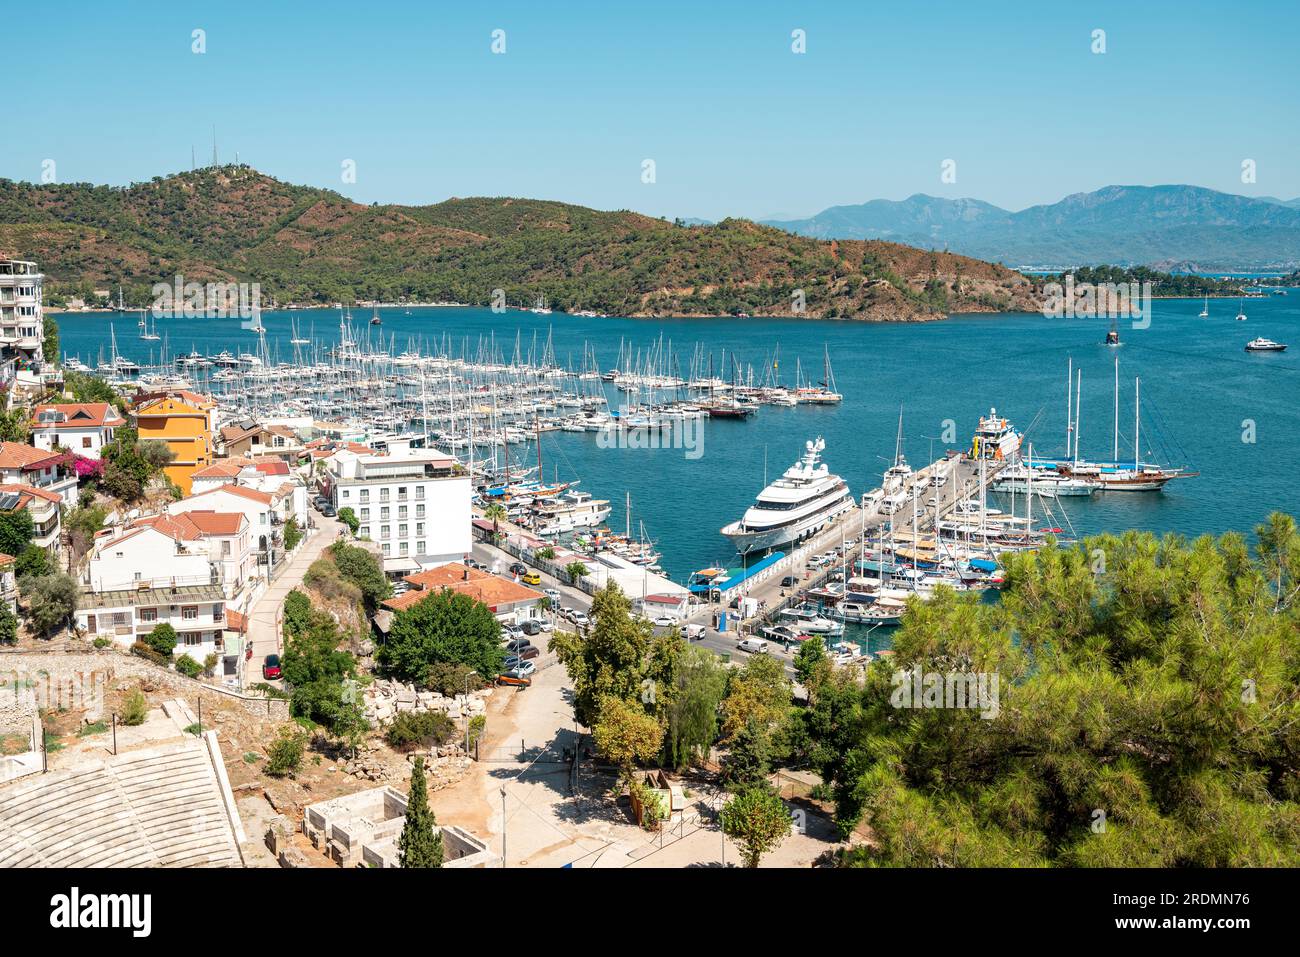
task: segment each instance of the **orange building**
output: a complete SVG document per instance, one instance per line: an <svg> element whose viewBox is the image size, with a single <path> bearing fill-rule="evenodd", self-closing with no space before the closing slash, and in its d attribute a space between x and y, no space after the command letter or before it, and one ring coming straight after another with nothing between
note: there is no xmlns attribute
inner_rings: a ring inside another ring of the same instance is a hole
<svg viewBox="0 0 1300 957"><path fill-rule="evenodd" d="M164 469L165 474L188 496L191 492L193 472L211 463L213 459L213 417L215 402L204 396L185 390L143 393L136 398L135 418L139 440L163 440L174 454L173 462Z"/></svg>

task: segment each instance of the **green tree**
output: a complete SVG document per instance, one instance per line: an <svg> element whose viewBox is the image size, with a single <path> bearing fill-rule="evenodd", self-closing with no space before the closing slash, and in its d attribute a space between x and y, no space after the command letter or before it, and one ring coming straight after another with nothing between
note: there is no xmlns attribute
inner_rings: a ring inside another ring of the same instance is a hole
<svg viewBox="0 0 1300 957"><path fill-rule="evenodd" d="M57 570L52 561L48 552L39 546L33 544L29 544L22 549L15 563L15 575L19 578L44 575Z"/></svg>
<svg viewBox="0 0 1300 957"><path fill-rule="evenodd" d="M378 662L397 678L407 681L422 682L426 680L431 666L440 663L464 665L487 677L500 674L505 656L500 644L500 624L486 605L465 594L449 590L437 590L395 615L386 638L381 643L376 655Z"/></svg>
<svg viewBox="0 0 1300 957"><path fill-rule="evenodd" d="M178 636L174 628L170 624L163 622L156 625L145 638L146 643L157 652L166 656L171 656L178 642Z"/></svg>
<svg viewBox="0 0 1300 957"><path fill-rule="evenodd" d="M791 816L783 801L769 786L755 785L740 792L725 805L721 814L723 831L740 845L745 868L757 868L764 855L778 847L793 829Z"/></svg>
<svg viewBox="0 0 1300 957"><path fill-rule="evenodd" d="M147 718L149 709L146 698L142 690L138 687L133 689L124 698L121 709L120 717L123 724L129 726L141 726Z"/></svg>
<svg viewBox="0 0 1300 957"><path fill-rule="evenodd" d="M372 613L379 603L392 596L392 586L385 575L379 560L367 549L342 542L336 542L329 550L343 578L359 588L367 611Z"/></svg>
<svg viewBox="0 0 1300 957"><path fill-rule="evenodd" d="M300 768L305 749L307 737L306 733L296 726L291 724L281 726L267 751L266 773L276 778L294 774Z"/></svg>
<svg viewBox="0 0 1300 957"><path fill-rule="evenodd" d="M593 737L599 751L620 767L624 782L630 781L635 764L649 761L659 753L663 741L664 731L658 721L639 704L608 696L601 701L598 721L593 728Z"/></svg>
<svg viewBox="0 0 1300 957"><path fill-rule="evenodd" d="M77 609L80 593L77 583L71 576L58 572L45 575L29 577L18 582L27 607L27 615L32 628L38 632L47 635L68 622Z"/></svg>
<svg viewBox="0 0 1300 957"><path fill-rule="evenodd" d="M283 536L284 540L284 547L286 551L292 551L298 544L302 540L303 534L297 523L296 518L291 518L285 523Z"/></svg>
<svg viewBox="0 0 1300 957"><path fill-rule="evenodd" d="M47 312L43 316L43 331L42 356L45 362L54 365L60 362L60 347L59 326L53 315Z"/></svg>
<svg viewBox="0 0 1300 957"><path fill-rule="evenodd" d="M622 701L646 703L656 718L663 719L677 690L677 670L686 645L678 633L656 635L651 622L631 616L631 603L616 584L611 583L594 596L591 608L593 622L586 635L556 632L549 645L566 669L574 688L574 714L580 724L593 728L597 722L602 700L611 697Z"/></svg>
<svg viewBox="0 0 1300 957"><path fill-rule="evenodd" d="M679 770L704 759L718 736L718 709L726 691L728 670L714 653L700 647L687 647L683 652L676 679L677 691L667 708L664 764Z"/></svg>
<svg viewBox="0 0 1300 957"><path fill-rule="evenodd" d="M751 721L768 732L788 716L792 698L790 683L779 660L767 655L754 655L742 668L731 673L727 694L722 703L722 736L729 738Z"/></svg>
<svg viewBox="0 0 1300 957"><path fill-rule="evenodd" d="M766 782L771 772L773 751L770 728L755 718L751 718L732 736L728 752L722 763L722 780L731 790L740 790Z"/></svg>
<svg viewBox="0 0 1300 957"><path fill-rule="evenodd" d="M348 527L352 535L356 535L360 527L360 522L354 510L349 506L344 506L338 510L337 518Z"/></svg>
<svg viewBox="0 0 1300 957"><path fill-rule="evenodd" d="M17 640L18 624L16 616L6 600L0 599L0 644L12 644Z"/></svg>
<svg viewBox="0 0 1300 957"><path fill-rule="evenodd" d="M824 778L833 784L841 830L866 819L877 841L846 854L846 863L866 865L1188 867L1296 866L1300 860L1300 708L1293 677L1300 672L1300 626L1292 583L1300 566L1300 545L1287 518L1276 515L1258 529L1257 558L1238 533L1196 539L1131 532L1007 557L1003 600L992 606L940 588L931 602L911 603L894 640L895 662L873 664L863 687L842 692L827 682L815 707L814 750ZM926 691L952 672L985 676L985 693L966 707L939 706L945 696Z"/></svg>
<svg viewBox="0 0 1300 957"><path fill-rule="evenodd" d="M484 518L491 521L493 526L492 538L493 536L493 542L500 542L499 522L506 520L508 514L505 506L500 503L491 503L483 511Z"/></svg>
<svg viewBox="0 0 1300 957"><path fill-rule="evenodd" d="M34 534L34 524L30 513L24 508L0 511L0 552L17 558L31 542Z"/></svg>
<svg viewBox="0 0 1300 957"><path fill-rule="evenodd" d="M436 819L428 804L423 757L417 757L413 761L404 827L398 842L400 867L405 868L439 868L443 865L444 851L441 830L436 824Z"/></svg>
<svg viewBox="0 0 1300 957"><path fill-rule="evenodd" d="M197 678L204 668L199 662L187 654L183 654L175 661L175 667L178 672L189 678Z"/></svg>
<svg viewBox="0 0 1300 957"><path fill-rule="evenodd" d="M332 615L323 609L303 608L302 604L309 599L295 589L286 599L283 623L285 637L284 650L281 661L282 677L290 690L291 712L296 717L307 718L338 733L340 720L345 724L352 719L348 706L355 697L356 662L353 655L339 647L343 638Z"/></svg>
<svg viewBox="0 0 1300 957"><path fill-rule="evenodd" d="M22 407L17 407L10 409L0 410L0 441L28 444L30 440L30 423L28 410Z"/></svg>
<svg viewBox="0 0 1300 957"><path fill-rule="evenodd" d="M814 636L802 642L794 657L793 665L797 676L801 684L808 686L819 668L829 660L824 643L820 636Z"/></svg>
<svg viewBox="0 0 1300 957"><path fill-rule="evenodd" d="M574 561L565 566L565 571L572 583L577 584L585 577L589 574L589 570L585 563L578 561Z"/></svg>

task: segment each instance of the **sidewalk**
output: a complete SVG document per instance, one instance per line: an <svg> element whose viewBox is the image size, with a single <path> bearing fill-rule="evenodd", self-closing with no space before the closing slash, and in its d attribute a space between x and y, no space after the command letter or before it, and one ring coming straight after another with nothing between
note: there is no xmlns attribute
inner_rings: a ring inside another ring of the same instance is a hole
<svg viewBox="0 0 1300 957"><path fill-rule="evenodd" d="M300 585L307 570L326 548L337 540L339 532L344 526L335 519L314 515L317 526L287 566L282 569L254 606L249 618L249 639L252 649L252 659L245 662L245 686L261 680L261 666L266 654L281 654L280 614L283 604L289 592Z"/></svg>

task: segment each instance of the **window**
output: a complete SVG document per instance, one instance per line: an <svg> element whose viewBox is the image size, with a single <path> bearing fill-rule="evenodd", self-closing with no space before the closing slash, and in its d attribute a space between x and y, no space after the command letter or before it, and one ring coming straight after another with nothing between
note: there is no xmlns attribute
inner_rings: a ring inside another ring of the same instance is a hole
<svg viewBox="0 0 1300 957"><path fill-rule="evenodd" d="M391 551L391 546L387 543L383 543L381 547L383 555L388 556Z"/></svg>
<svg viewBox="0 0 1300 957"><path fill-rule="evenodd" d="M390 500L390 489L386 487L380 489L380 493L379 500L382 502L386 502Z"/></svg>
<svg viewBox="0 0 1300 957"><path fill-rule="evenodd" d="M224 605L219 603L213 605L213 609L212 616L214 621L224 621Z"/></svg>
<svg viewBox="0 0 1300 957"><path fill-rule="evenodd" d="M398 511L398 515L399 519L403 519L407 518L408 514L408 506L404 505L400 505Z"/></svg>
<svg viewBox="0 0 1300 957"><path fill-rule="evenodd" d="M81 447L84 449L88 449L92 448L92 439L88 436L84 436L81 440Z"/></svg>
<svg viewBox="0 0 1300 957"><path fill-rule="evenodd" d="M425 504L418 504L416 507L416 512L415 514L416 518L421 518L425 517Z"/></svg>
<svg viewBox="0 0 1300 957"><path fill-rule="evenodd" d="M198 616L198 610L197 606L182 606L182 618L185 620L196 620Z"/></svg>
<svg viewBox="0 0 1300 957"><path fill-rule="evenodd" d="M425 533L424 529L426 523L420 522L416 524L416 532L417 536L423 536Z"/></svg>
<svg viewBox="0 0 1300 957"><path fill-rule="evenodd" d="M223 557L229 557L231 554L231 543L228 539L222 541L222 553Z"/></svg>
<svg viewBox="0 0 1300 957"><path fill-rule="evenodd" d="M416 546L417 554L425 554L427 550L425 541L418 541Z"/></svg>
<svg viewBox="0 0 1300 957"><path fill-rule="evenodd" d="M201 632L186 632L181 635L184 645L191 646L201 644L203 640Z"/></svg>
<svg viewBox="0 0 1300 957"><path fill-rule="evenodd" d="M367 521L370 517L370 508L362 508L360 511L360 516L359 516L362 521Z"/></svg>
<svg viewBox="0 0 1300 957"><path fill-rule="evenodd" d="M398 500L405 500L407 497L407 487L403 486L398 488L397 490Z"/></svg>
<svg viewBox="0 0 1300 957"><path fill-rule="evenodd" d="M390 517L390 508L386 506L380 509L380 516L381 520L388 520Z"/></svg>
<svg viewBox="0 0 1300 957"><path fill-rule="evenodd" d="M408 542L402 541L399 545L399 552L402 556L408 554Z"/></svg>
<svg viewBox="0 0 1300 957"><path fill-rule="evenodd" d="M344 489L341 493L341 497L345 499L350 498L350 490ZM363 502L367 501L367 494L363 491L361 494L361 501Z"/></svg>
<svg viewBox="0 0 1300 957"><path fill-rule="evenodd" d="M417 501L425 499L425 487L421 485L415 488L415 498Z"/></svg>
<svg viewBox="0 0 1300 957"><path fill-rule="evenodd" d="M369 490L361 490L359 502L364 505L369 503L370 499ZM347 491L344 492L344 497L347 497Z"/></svg>
<svg viewBox="0 0 1300 957"><path fill-rule="evenodd" d="M86 628L88 632L93 633L97 632L97 616L93 614L88 614L86 620Z"/></svg>
<svg viewBox="0 0 1300 957"><path fill-rule="evenodd" d="M359 537L367 538L371 538L371 531L369 526L363 526L359 528L358 533Z"/></svg>
<svg viewBox="0 0 1300 957"><path fill-rule="evenodd" d="M391 537L391 525L381 525L381 531L380 535L381 539L387 539Z"/></svg>
<svg viewBox="0 0 1300 957"><path fill-rule="evenodd" d="M409 527L406 523L399 524L399 532L398 537L404 539L409 536Z"/></svg>
<svg viewBox="0 0 1300 957"><path fill-rule="evenodd" d="M157 608L142 608L140 611L140 618L141 622L148 623L157 622Z"/></svg>

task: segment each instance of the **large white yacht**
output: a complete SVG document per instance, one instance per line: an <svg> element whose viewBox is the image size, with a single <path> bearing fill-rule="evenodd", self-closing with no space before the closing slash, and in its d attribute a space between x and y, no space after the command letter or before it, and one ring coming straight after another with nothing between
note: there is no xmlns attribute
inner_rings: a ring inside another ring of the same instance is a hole
<svg viewBox="0 0 1300 957"><path fill-rule="evenodd" d="M732 540L740 554L776 547L803 539L820 529L836 516L854 506L852 496L844 479L830 473L819 457L826 445L819 436L815 441L807 441L805 455L779 478L761 491L742 519L722 528L720 533Z"/></svg>

